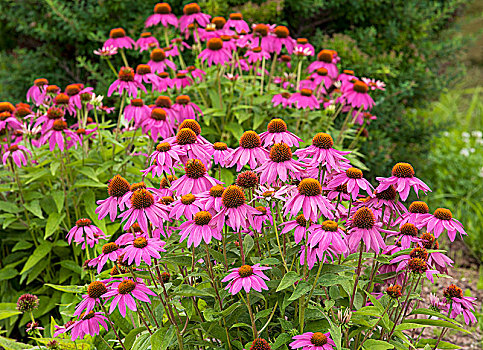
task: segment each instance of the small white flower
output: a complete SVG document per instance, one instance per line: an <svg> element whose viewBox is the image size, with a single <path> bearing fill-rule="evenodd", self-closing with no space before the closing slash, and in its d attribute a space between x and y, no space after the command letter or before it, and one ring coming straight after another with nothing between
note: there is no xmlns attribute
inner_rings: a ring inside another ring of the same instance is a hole
<svg viewBox="0 0 483 350"><path fill-rule="evenodd" d="M92 96L90 102L93 106L100 106L102 105L102 101L104 96L102 95L97 95L94 93L92 93Z"/></svg>
<svg viewBox="0 0 483 350"><path fill-rule="evenodd" d="M466 157L468 157L470 155L470 151L466 148L464 148L460 150L460 155L462 155Z"/></svg>
<svg viewBox="0 0 483 350"><path fill-rule="evenodd" d="M449 136L449 132L445 131L444 133L443 131L443 136L448 137Z"/></svg>
<svg viewBox="0 0 483 350"><path fill-rule="evenodd" d="M463 138L469 138L470 136L471 135L467 132L463 132L462 135Z"/></svg>
<svg viewBox="0 0 483 350"><path fill-rule="evenodd" d="M473 131L472 130L471 135L474 137L479 139L482 138L483 134L482 131Z"/></svg>
<svg viewBox="0 0 483 350"><path fill-rule="evenodd" d="M298 56L307 56L311 55L311 51L309 47L306 47L304 48L300 46L299 46L294 49L294 54Z"/></svg>
<svg viewBox="0 0 483 350"><path fill-rule="evenodd" d="M105 57L108 56L112 56L116 54L117 54L118 50L117 47L111 46L107 46L109 47L103 47L100 49L92 51L94 52L94 54Z"/></svg>

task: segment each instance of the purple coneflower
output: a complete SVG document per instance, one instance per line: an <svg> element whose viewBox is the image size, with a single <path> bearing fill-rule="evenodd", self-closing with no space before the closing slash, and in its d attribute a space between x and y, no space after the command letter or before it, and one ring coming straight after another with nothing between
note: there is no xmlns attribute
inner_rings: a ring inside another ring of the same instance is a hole
<svg viewBox="0 0 483 350"><path fill-rule="evenodd" d="M354 82L348 82L343 85L342 89L343 93L343 97L347 102L350 105L354 108L361 108L365 110L370 109L375 105L374 100L370 97L368 93L369 89L368 85L362 81L357 80Z"/></svg>
<svg viewBox="0 0 483 350"><path fill-rule="evenodd" d="M271 211L269 207L262 206L258 206L254 208L259 212L258 215L254 215L253 218L254 223L253 228L255 230L259 233L263 232L262 231L263 225L268 221L272 227L274 223L273 221L273 217Z"/></svg>
<svg viewBox="0 0 483 350"><path fill-rule="evenodd" d="M153 73L152 74L151 68L149 65L145 64L139 64L136 69L135 78L133 79L137 82L141 84L143 83L150 84L153 86L153 90L155 90L154 87L159 85L160 83L161 78L157 75Z"/></svg>
<svg viewBox="0 0 483 350"><path fill-rule="evenodd" d="M260 138L264 147L272 146L274 144L280 143L284 142L287 146L292 147L294 146L297 147L299 146L299 142L303 142L303 140L294 134L290 132L288 132L286 123L281 119L277 118L270 121L267 126L267 131L260 134Z"/></svg>
<svg viewBox="0 0 483 350"><path fill-rule="evenodd" d="M179 20L179 28L181 32L185 32L190 24L195 24L195 23L201 27L206 27L210 22L211 15L206 14L202 13L200 6L196 3L191 3L184 6L183 10L183 14Z"/></svg>
<svg viewBox="0 0 483 350"><path fill-rule="evenodd" d="M404 213L399 217L398 217L394 223L396 225L402 225L409 222L417 225L419 222L423 214L429 214L429 209L428 205L424 202L420 201L415 201L410 204L408 211Z"/></svg>
<svg viewBox="0 0 483 350"><path fill-rule="evenodd" d="M386 246L380 232L381 232L382 223L376 221L372 210L366 207L362 207L355 212L351 219L350 228L348 232L348 237L347 242L350 252L355 252L361 243L363 242L367 252L371 249L377 253Z"/></svg>
<svg viewBox="0 0 483 350"><path fill-rule="evenodd" d="M300 335L293 336L294 341L288 345L293 349L312 350L333 350L335 346L334 341L330 337L330 332L325 333L319 332L307 332Z"/></svg>
<svg viewBox="0 0 483 350"><path fill-rule="evenodd" d="M98 281L94 281L89 284L87 290L87 294L82 296L83 300L79 303L75 309L74 316L80 316L83 312L87 314L94 309L96 305L100 305L101 303L100 297L107 292L107 288L104 282Z"/></svg>
<svg viewBox="0 0 483 350"><path fill-rule="evenodd" d="M301 176L304 170L304 164L292 158L292 153L290 147L284 143L276 143L270 150L268 159L259 166L255 171L260 174L260 183L270 185L279 184L280 182L287 182L289 175L293 178L300 179Z"/></svg>
<svg viewBox="0 0 483 350"><path fill-rule="evenodd" d="M138 94L138 88L146 93L146 89L143 84L139 83L140 82L135 81L135 74L133 69L129 67L122 67L119 72L118 79L113 82L110 86L108 90L108 97L110 97L113 93L117 91L121 96L125 90L129 96L135 98L136 98Z"/></svg>
<svg viewBox="0 0 483 350"><path fill-rule="evenodd" d="M5 151L2 156L2 160L4 165L8 165L7 164L8 159L10 159L20 168L28 164L27 158L28 160L28 154L32 155L31 151L26 148L26 147L19 144L13 144L9 146L6 143L4 146L6 150Z"/></svg>
<svg viewBox="0 0 483 350"><path fill-rule="evenodd" d="M224 26L224 29L229 29L234 28L234 30L238 33L247 33L251 30L250 29L248 25L243 19L243 15L240 13L231 13L228 20L227 21Z"/></svg>
<svg viewBox="0 0 483 350"><path fill-rule="evenodd" d="M218 38L212 38L207 41L206 47L198 56L203 64L206 60L209 68L212 64L218 65L223 65L228 62L231 61L232 57L231 52L224 48L222 39Z"/></svg>
<svg viewBox="0 0 483 350"><path fill-rule="evenodd" d="M245 131L241 137L239 141L239 147L233 150L231 154L227 157L226 166L229 167L233 167L236 163L237 167L237 173L242 169L244 165L249 164L250 168L254 169L258 166L262 165L268 158L269 152L261 146L261 141L259 135L254 131Z"/></svg>
<svg viewBox="0 0 483 350"><path fill-rule="evenodd" d="M307 232L312 232L318 226L311 221L308 222L305 218L303 214L299 214L294 220L287 221L280 224L284 227L279 234L285 234L291 232L293 229L295 243L298 244L304 239L307 239ZM309 226L306 225L309 224Z"/></svg>
<svg viewBox="0 0 483 350"><path fill-rule="evenodd" d="M176 29L178 26L178 20L176 16L170 12L172 11L171 6L167 3L157 3L154 8L154 14L150 15L147 19L145 23L146 28L157 25L161 23L162 26L167 27L170 25L174 26Z"/></svg>
<svg viewBox="0 0 483 350"><path fill-rule="evenodd" d="M209 225L212 218L212 214L207 211L199 211L193 215L193 219L183 222L178 228L180 232L181 237L179 242L183 242L188 236L187 246L190 247L194 244L194 247L198 247L204 239L206 244L209 244L213 238L220 240L222 239L221 234L217 229Z"/></svg>
<svg viewBox="0 0 483 350"><path fill-rule="evenodd" d="M269 267L260 266L260 264L256 264L252 266L248 265L244 265L239 268L235 268L231 269L229 274L223 278L222 282L229 282L225 289L230 291L229 292L233 295L237 294L243 287L246 293L249 293L252 288L258 292L262 292L262 289L269 290L264 280L270 280L262 271L272 269Z"/></svg>
<svg viewBox="0 0 483 350"><path fill-rule="evenodd" d="M88 266L97 266L97 272L100 273L103 267L108 260L116 262L119 257L123 254L123 250L114 242L110 242L102 246L102 253L98 257L94 258L89 261Z"/></svg>
<svg viewBox="0 0 483 350"><path fill-rule="evenodd" d="M270 60L270 53L266 51L262 50L262 48L260 47L255 47L250 50L249 50L245 53L244 57L247 57L247 62L250 64L254 64L257 62L261 62L264 58L268 60L269 58Z"/></svg>
<svg viewBox="0 0 483 350"><path fill-rule="evenodd" d="M203 192L199 194L199 198L204 205L204 210L209 212L213 215L219 212L222 206L222 196L225 188L220 184L214 186L208 191Z"/></svg>
<svg viewBox="0 0 483 350"><path fill-rule="evenodd" d="M330 220L334 218L332 211L336 210L333 206L322 193L322 186L318 180L311 178L304 178L297 187L298 193L293 196L286 202L284 207L285 211L284 214L286 215L289 213L296 215L302 210L304 217L308 220L315 222L322 215Z"/></svg>
<svg viewBox="0 0 483 350"><path fill-rule="evenodd" d="M345 235L342 229L338 225L335 221L329 220L325 220L321 225L317 225L310 233L307 243L308 243L312 249L318 245L321 250L325 251L330 246L335 251L339 254L345 253L347 250L347 246L344 241L343 238Z"/></svg>
<svg viewBox="0 0 483 350"><path fill-rule="evenodd" d="M93 225L91 220L87 218L78 219L75 226L71 228L66 237L70 245L73 239L76 244L86 243L89 247L93 248L95 244L97 244L100 238L105 238L105 235L102 230L97 227Z"/></svg>
<svg viewBox="0 0 483 350"><path fill-rule="evenodd" d="M180 95L176 97L175 103L172 108L178 113L178 122L180 123L187 119L197 119L204 114L203 113L200 107L191 101L190 97L187 95Z"/></svg>
<svg viewBox="0 0 483 350"><path fill-rule="evenodd" d="M150 52L150 61L147 63L155 73L161 73L165 71L167 66L168 67L172 69L176 71L176 66L173 62L168 59L164 50L159 48L156 48Z"/></svg>
<svg viewBox="0 0 483 350"><path fill-rule="evenodd" d="M337 62L338 60L337 53L332 50L324 49L319 52L317 56L317 60L311 63L308 68L309 72L312 72L320 68L326 68L328 72L328 75L335 80L338 76Z"/></svg>
<svg viewBox="0 0 483 350"><path fill-rule="evenodd" d="M103 47L108 47L112 46L120 49L124 48L129 49L135 48L136 44L133 39L126 35L125 29L121 28L115 28L111 30L109 35L110 37L109 39L105 41Z"/></svg>
<svg viewBox="0 0 483 350"><path fill-rule="evenodd" d="M133 311L137 311L137 308L135 299L149 303L151 302L148 295L156 296L157 295L144 285L139 278L136 282L130 279L125 279L119 282L113 282L110 286L108 292L103 295L103 298L109 298L113 297L109 310L110 315L117 306L120 312L123 317L126 317L126 306Z"/></svg>
<svg viewBox="0 0 483 350"><path fill-rule="evenodd" d="M460 236L467 235L462 224L457 220L453 218L450 210L443 208L437 208L433 214L422 214L418 219L417 227L420 228L426 227L429 232L434 233L434 235L437 239L446 229L449 238L452 243L455 239L457 231L460 233Z"/></svg>
<svg viewBox="0 0 483 350"><path fill-rule="evenodd" d="M313 56L315 55L315 50L312 44L310 44L306 38L297 38L294 50L297 49L306 51L308 55Z"/></svg>
<svg viewBox="0 0 483 350"><path fill-rule="evenodd" d="M174 131L171 123L167 118L167 114L165 110L161 108L155 108L150 111L149 117L144 119L141 126L144 134L151 134L152 141L157 141L160 137L164 139L173 135Z"/></svg>
<svg viewBox="0 0 483 350"><path fill-rule="evenodd" d="M170 211L169 217L178 220L183 216L188 220L191 220L196 213L204 209L204 206L200 199L194 195L190 193L184 195L182 195L181 198L173 202Z"/></svg>
<svg viewBox="0 0 483 350"><path fill-rule="evenodd" d="M372 186L367 180L363 178L363 172L359 169L352 167L343 172L338 174L333 177L329 182L327 186L329 188L334 189L343 184L347 184L347 190L353 200L356 200L359 195L360 189L364 190L370 195L372 195Z"/></svg>
<svg viewBox="0 0 483 350"><path fill-rule="evenodd" d="M178 179L171 183L171 190L176 192L177 195L185 195L191 193L195 195L208 190L213 186L221 183L220 181L214 178L210 177L207 173L205 165L198 159L191 159L186 162L185 168L185 174ZM189 130L187 129L181 129L184 130Z"/></svg>
<svg viewBox="0 0 483 350"><path fill-rule="evenodd" d="M427 191L431 191L429 187L422 181L414 176L415 174L413 167L407 163L397 163L392 170L392 176L388 178L378 177L376 178L380 183L376 190L381 191L385 190L391 185L393 185L398 193L400 194L401 200L405 201L409 194L411 188L412 186L417 196L420 189L426 194Z"/></svg>
<svg viewBox="0 0 483 350"><path fill-rule="evenodd" d="M97 201L98 206L95 211L98 215L99 220L102 220L108 213L110 216L110 220L113 221L117 218L117 211L118 205L121 210L124 210L124 203L122 202L122 198L126 193L130 191L130 186L129 182L119 175L115 175L109 182L108 187L108 193L109 197L104 200Z"/></svg>
<svg viewBox="0 0 483 350"><path fill-rule="evenodd" d="M48 84L48 80L43 78L39 78L34 80L34 83L29 89L26 96L27 102L33 102L38 106L42 104L45 98L46 90L46 88Z"/></svg>
<svg viewBox="0 0 483 350"><path fill-rule="evenodd" d="M185 154L183 150L172 147L170 143L163 141L157 145L153 153L149 157L151 166L147 169L142 171L145 175L151 171L153 172L153 179L155 175L161 176L164 172L168 173L174 173L174 167L181 163L180 155L181 156Z"/></svg>
<svg viewBox="0 0 483 350"><path fill-rule="evenodd" d="M290 101L291 94L287 92L283 92L279 94L273 96L272 101L274 107L279 106L277 105L282 105L283 108L288 108L292 107L293 102Z"/></svg>
<svg viewBox="0 0 483 350"><path fill-rule="evenodd" d="M143 232L148 232L148 219L154 226L158 226L162 225L162 220L168 220L168 216L163 209L162 204L155 202L153 194L146 189L142 188L133 192L128 206L130 208L126 211L120 214L121 220L126 222L123 228L126 230L130 227L137 221Z"/></svg>
<svg viewBox="0 0 483 350"><path fill-rule="evenodd" d="M251 206L247 205L243 190L238 185L229 185L224 191L222 195L222 207L212 219L210 225L215 226L220 233L225 223L236 231L240 230L241 228L246 229L250 226L254 226L253 216L260 214L257 210Z"/></svg>
<svg viewBox="0 0 483 350"><path fill-rule="evenodd" d="M275 34L272 40L272 51L280 55L281 50L284 45L287 51L290 56L293 52L295 44L295 40L290 37L288 28L280 25L274 28L273 33Z"/></svg>
<svg viewBox="0 0 483 350"><path fill-rule="evenodd" d="M154 238L145 237L141 235L136 237L132 242L123 249L123 261L127 261L130 266L134 260L136 267L140 265L142 259L147 265L151 266L152 258L158 259L161 258L159 252L164 252L167 250L163 249L165 242L158 239Z"/></svg>
<svg viewBox="0 0 483 350"><path fill-rule="evenodd" d="M320 103L317 99L313 94L313 90L311 89L303 88L299 90L301 91L295 93L290 96L289 101L298 109L304 109L309 108L310 110L319 109L320 107Z"/></svg>
<svg viewBox="0 0 483 350"><path fill-rule="evenodd" d="M107 324L108 319L103 312L98 312L90 311L90 312L79 315L79 319L70 324L63 329L58 329L54 336L55 337L62 333L70 331L71 333L71 340L74 341L78 339L83 339L87 335L91 336L99 335L101 325L107 332L109 328Z"/></svg>
<svg viewBox="0 0 483 350"><path fill-rule="evenodd" d="M188 66L186 69L193 78L195 80L199 79L197 80L200 82L201 82L206 74L206 73L204 70L200 69L195 66Z"/></svg>
<svg viewBox="0 0 483 350"><path fill-rule="evenodd" d="M226 143L222 142L215 142L213 145L212 156L213 154L213 161L215 165L218 164L222 167L226 167L226 160L233 150L234 149L228 148L228 147Z"/></svg>
<svg viewBox="0 0 483 350"><path fill-rule="evenodd" d="M148 50L153 47L159 47L159 43L157 39L153 37L151 32L145 32L141 33L140 37L136 42L137 47L139 48L141 53L142 52Z"/></svg>
<svg viewBox="0 0 483 350"><path fill-rule="evenodd" d="M72 141L75 148L81 141L77 134L71 130L67 127L67 123L63 119L59 119L54 121L52 128L45 133L39 140L41 144L45 144L48 140L49 144L49 149L52 153L56 146L63 152L65 148L65 142L68 137Z"/></svg>
<svg viewBox="0 0 483 350"><path fill-rule="evenodd" d="M131 99L130 104L124 108L124 114L125 120L130 121L134 119L134 125L137 126L141 124L144 119L148 118L151 113L151 109L146 105L144 103L142 99L138 98L139 99Z"/></svg>

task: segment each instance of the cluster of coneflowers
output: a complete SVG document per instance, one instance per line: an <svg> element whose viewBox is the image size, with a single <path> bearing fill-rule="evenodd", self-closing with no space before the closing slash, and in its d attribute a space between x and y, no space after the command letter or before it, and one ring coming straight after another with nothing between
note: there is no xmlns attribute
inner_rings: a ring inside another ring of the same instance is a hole
<svg viewBox="0 0 483 350"><path fill-rule="evenodd" d="M173 15L168 4L160 2L146 22L146 27L163 27L165 47L147 31L136 42L121 28L114 29L98 54L105 58L117 77L106 95L121 98L115 135L116 141L127 131L140 131L153 140L147 155L139 150L137 157L147 156L145 169L140 169L140 183L130 183L121 175L114 176L108 183L108 198L96 202L98 218L121 222L122 233L108 235L86 218L80 218L66 236L68 243L79 245L86 253L85 267L90 273L91 281L77 304L71 321L56 330L55 336L68 333L73 341L114 329L119 346L124 347L123 336L110 316L117 309L124 318L131 310L150 334L163 327L163 322L174 326L180 350L190 322L187 314L181 315L170 289L174 283L196 288L199 282L190 276L203 271L215 292L214 302L220 311L241 300L246 305L251 322L252 343L252 350L271 349L265 328L259 325L253 311L263 309L262 302L249 300L253 292L276 293L266 285L275 276L301 270L301 283L313 279L312 287L298 299L299 328L289 345L293 349L329 350L336 346L328 328L306 333L304 313L309 302L320 302L318 279L324 264L344 264L348 255L357 254L353 292L348 298L346 317L340 318L340 327L345 330L345 347L356 348L378 331L379 339L391 340L398 325L407 318L416 304L411 296L427 280L434 283L434 276L445 273L452 262L439 248L438 239L444 232L451 241L466 232L448 209L438 208L432 214L424 201L406 202L412 188L417 195L431 191L407 163L396 163L390 177L378 177L375 188L348 159L351 152L336 149L331 134L318 132L306 144L280 117L269 121L265 132L245 131L234 148L221 141L212 143L202 135L203 110L200 106L205 94L196 87L214 70L218 81L222 78L257 83L261 94L276 85L272 103L285 109L331 109L333 120L343 111L346 115L338 140L348 125L360 124L356 140L373 117L369 111L375 104L368 92L385 87L382 82L356 77L352 71L339 71L337 52L327 49L321 50L311 64L303 66L316 51L306 39L293 39L285 26L257 24L250 27L239 13L231 14L229 20L204 14L197 4L187 4L180 19ZM91 143L103 144L98 117L114 110L102 105L102 98L81 84L68 85L64 90L38 78L27 93L27 101L35 105L0 103L0 125L6 136L2 158L17 176L14 164L20 167L28 165L27 153L38 162L32 151L48 143L50 151L65 155L70 149L80 147L87 153ZM377 329L377 324L362 337L350 337L348 325L357 294L365 291L379 298L385 293L398 308L386 309L395 326L389 333ZM461 289L453 285L444 291L442 299L431 295L431 305L452 319L462 314L467 324L475 322L475 298L464 296ZM258 262L276 255L281 262L273 267L261 263L250 264L244 250L247 235L253 239ZM193 255L192 266L177 271L169 270L163 259L188 253ZM128 65L125 49L149 52L149 61L133 69ZM227 344L211 337L206 340L231 349L232 333L222 318ZM166 320L157 320L150 303L160 300L166 312ZM184 49L196 52L197 64L187 67L182 56ZM221 167L237 173L235 183L222 183ZM119 52L125 65L116 71L110 59ZM296 261L287 261L287 251L295 247L298 252ZM366 269L370 282L363 286L357 282ZM148 175L160 186L150 187L143 182ZM239 251L236 259L227 259L233 245ZM33 307L26 307L19 299L19 310L31 312ZM204 259L194 261L194 255L206 250ZM76 124L68 126L67 117L76 119ZM317 271L315 279L309 274L314 267ZM384 264L380 256L391 257ZM374 253L370 259L364 252Z"/></svg>

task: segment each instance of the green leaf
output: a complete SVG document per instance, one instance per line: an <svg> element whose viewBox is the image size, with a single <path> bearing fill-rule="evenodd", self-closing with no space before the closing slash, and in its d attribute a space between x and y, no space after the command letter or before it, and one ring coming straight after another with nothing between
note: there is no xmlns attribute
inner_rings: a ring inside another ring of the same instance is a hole
<svg viewBox="0 0 483 350"><path fill-rule="evenodd" d="M425 325L417 324L415 323L405 322L396 326L395 330L398 331L402 331L411 329L415 329L427 327L429 326ZM408 321L410 321L409 319Z"/></svg>
<svg viewBox="0 0 483 350"><path fill-rule="evenodd" d="M18 206L11 202L0 201L0 210L11 213L17 213L21 211L21 207Z"/></svg>
<svg viewBox="0 0 483 350"><path fill-rule="evenodd" d="M276 258L267 258L262 260L258 263L261 265L276 265L280 263L280 261Z"/></svg>
<svg viewBox="0 0 483 350"><path fill-rule="evenodd" d="M175 291L176 296L177 295L186 296L212 296L212 294L204 290L201 290L186 284L181 284Z"/></svg>
<svg viewBox="0 0 483 350"><path fill-rule="evenodd" d="M461 326L461 324L450 318L444 315L439 312L430 309L426 309L420 308L418 309L416 309L411 312L410 315L416 315L421 314L435 317L444 319L455 324L459 326Z"/></svg>
<svg viewBox="0 0 483 350"><path fill-rule="evenodd" d="M15 268L11 267L6 267L0 270L0 281L7 280L11 279L15 277L19 274L17 270Z"/></svg>
<svg viewBox="0 0 483 350"><path fill-rule="evenodd" d="M311 284L308 283L304 281L298 283L294 291L290 297L289 297L288 301L293 301L300 298L303 295L308 294L311 289Z"/></svg>
<svg viewBox="0 0 483 350"><path fill-rule="evenodd" d="M245 254L247 257L249 253L252 249L254 245L254 241L253 239L250 235L246 235L243 241L243 245Z"/></svg>
<svg viewBox="0 0 483 350"><path fill-rule="evenodd" d="M40 205L40 204L39 200L34 200L34 201L27 203L24 205L27 210L28 210L36 216L42 219L44 219Z"/></svg>
<svg viewBox="0 0 483 350"><path fill-rule="evenodd" d="M87 179L80 179L74 183L74 188L89 187L99 188L103 188L107 187L107 185L102 183Z"/></svg>
<svg viewBox="0 0 483 350"><path fill-rule="evenodd" d="M12 247L12 252L18 251L19 250L23 250L31 248L33 245L33 244L27 241L22 240L18 242L17 242L13 248Z"/></svg>
<svg viewBox="0 0 483 350"><path fill-rule="evenodd" d="M33 267L51 251L52 247L52 243L48 242L49 241L44 241L44 242L40 244L29 258L23 268L20 274L24 274L25 272L29 270Z"/></svg>
<svg viewBox="0 0 483 350"><path fill-rule="evenodd" d="M146 327L142 326L144 327L139 327L134 329L129 332L125 338L124 344L126 348L127 349L131 349L134 342L135 341L138 334L144 331L146 331Z"/></svg>
<svg viewBox="0 0 483 350"><path fill-rule="evenodd" d="M427 319L409 319L411 320L406 320L402 323L413 323L423 325L439 327L443 328L444 327L460 331L466 333L471 334L471 332L451 322L445 321L447 320Z"/></svg>
<svg viewBox="0 0 483 350"><path fill-rule="evenodd" d="M420 339L416 346L417 349L422 348L424 348L429 345L432 350L436 344L437 340L438 339ZM448 342L442 341L440 341L438 345L438 349L461 349L461 347L457 345Z"/></svg>
<svg viewBox="0 0 483 350"><path fill-rule="evenodd" d="M282 291L283 290L291 286L293 286L293 284L301 279L301 278L297 273L293 271L290 271L286 274L285 274L276 290L276 292Z"/></svg>
<svg viewBox="0 0 483 350"><path fill-rule="evenodd" d="M0 320L1 320L17 315L22 313L16 309L16 303L0 303Z"/></svg>
<svg viewBox="0 0 483 350"><path fill-rule="evenodd" d="M157 330L151 337L151 348L153 349L166 350L175 336L175 328L172 326L168 327L164 327Z"/></svg>
<svg viewBox="0 0 483 350"><path fill-rule="evenodd" d="M146 350L150 347L151 343L150 338L150 334L148 333L143 333L136 339L132 347L132 349L141 350Z"/></svg>
<svg viewBox="0 0 483 350"><path fill-rule="evenodd" d="M45 230L44 240L48 238L58 229L60 224L66 215L57 213L54 212L49 215L46 225Z"/></svg>
<svg viewBox="0 0 483 350"><path fill-rule="evenodd" d="M83 293L85 290L85 288L79 286L73 285L74 286L64 285L59 285L49 284L47 283L44 285L60 291L68 293Z"/></svg>
<svg viewBox="0 0 483 350"><path fill-rule="evenodd" d="M5 349L6 350L21 350L28 349L32 348L32 345L30 345L18 342L12 339L7 338L0 336L0 347Z"/></svg>
<svg viewBox="0 0 483 350"><path fill-rule="evenodd" d="M271 348L274 350L277 349L286 344L292 340L292 337L287 333L281 333L276 339Z"/></svg>
<svg viewBox="0 0 483 350"><path fill-rule="evenodd" d="M65 199L63 192L59 191L53 191L52 194L52 196L56 205L59 214L62 210L64 205L64 197Z"/></svg>
<svg viewBox="0 0 483 350"><path fill-rule="evenodd" d="M363 349L372 350L384 350L393 349L394 347L393 345L387 342L379 340L369 339L364 342Z"/></svg>

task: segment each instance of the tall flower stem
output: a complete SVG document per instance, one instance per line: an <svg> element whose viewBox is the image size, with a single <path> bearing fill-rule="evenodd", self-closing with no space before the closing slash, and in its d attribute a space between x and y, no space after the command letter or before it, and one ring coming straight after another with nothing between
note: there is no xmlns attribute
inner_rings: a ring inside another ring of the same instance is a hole
<svg viewBox="0 0 483 350"><path fill-rule="evenodd" d="M267 88L267 92L270 88L270 87L273 77L275 70L276 65L278 56L278 55L275 51L274 55L270 71L270 74L268 79Z"/></svg>
<svg viewBox="0 0 483 350"><path fill-rule="evenodd" d="M373 326L370 331L368 331L362 341L357 348L358 349L360 349L363 345L365 342L373 332L376 327L385 315L392 304L392 300L390 300L387 305L383 313L377 321Z"/></svg>
<svg viewBox="0 0 483 350"><path fill-rule="evenodd" d="M281 257L284 267L287 273L289 272L289 270L286 263L283 252L281 247L280 240L277 227L277 223L275 222L273 226L274 228L275 234L277 241L277 243ZM277 212L279 211L278 202L277 204ZM267 243L268 245L268 242Z"/></svg>
<svg viewBox="0 0 483 350"><path fill-rule="evenodd" d="M245 257L244 253L242 237L241 238L241 233L240 229L237 230L238 232L239 246L242 262L243 265L245 265Z"/></svg>
<svg viewBox="0 0 483 350"><path fill-rule="evenodd" d="M16 168L15 167L14 163L12 158L10 158L10 162L11 168L15 178L19 191L19 193L21 201L25 216L26 216L28 226L28 230L30 233L33 240L35 246L37 247L38 245L37 241L33 232L31 229L30 224L30 217L26 208L25 207L25 200L24 198L22 185Z"/></svg>
<svg viewBox="0 0 483 350"><path fill-rule="evenodd" d="M339 132L339 134L336 140L336 144L340 144L343 140L343 133L344 133L346 128L351 114L352 114L353 108L354 107L351 107L347 114L342 126Z"/></svg>
<svg viewBox="0 0 483 350"><path fill-rule="evenodd" d="M107 61L108 65L113 72L116 78L118 75L118 73L115 69L112 63L109 58L106 58L106 63Z"/></svg>
<svg viewBox="0 0 483 350"><path fill-rule="evenodd" d="M299 58L299 60L297 66L296 84L296 90L299 90L300 81L301 75L302 63L302 59Z"/></svg>
<svg viewBox="0 0 483 350"><path fill-rule="evenodd" d="M105 306L101 303L100 305L110 324L114 332L116 337L121 345L121 347L125 350L127 350L126 349L116 329L114 324L109 316L109 315L107 311Z"/></svg>
<svg viewBox="0 0 483 350"><path fill-rule="evenodd" d="M261 77L260 90L260 94L264 93L263 92L264 84L265 72L265 68L266 60L264 56L262 59ZM256 75L256 72L255 73Z"/></svg>
<svg viewBox="0 0 483 350"><path fill-rule="evenodd" d="M249 314L251 321L252 327L253 339L256 339L258 336L258 332L256 326L255 320L251 306L249 293L247 293L247 295L246 300L244 300L247 306L248 312L249 310Z"/></svg>
<svg viewBox="0 0 483 350"><path fill-rule="evenodd" d="M361 241L360 247L360 251L357 269L356 272L356 276L354 284L354 286L350 301L350 310L352 310L357 290L358 282L361 273L362 267L362 259L364 247L364 243L362 242Z"/></svg>
<svg viewBox="0 0 483 350"><path fill-rule="evenodd" d="M128 66L129 68L129 65L127 59L125 55L125 52L123 48L121 48L120 51L123 62L127 68Z"/></svg>
<svg viewBox="0 0 483 350"><path fill-rule="evenodd" d="M124 108L126 97L126 91L123 91L122 94L121 98L121 102L119 112L117 123L115 131L115 141L116 141L113 145L112 160L114 160L116 148L116 142L118 141L119 135L119 131L122 114Z"/></svg>

